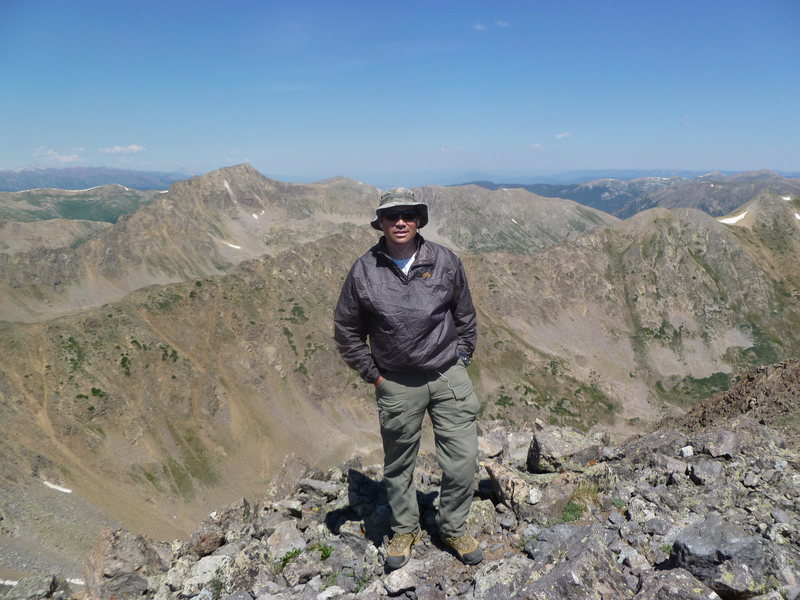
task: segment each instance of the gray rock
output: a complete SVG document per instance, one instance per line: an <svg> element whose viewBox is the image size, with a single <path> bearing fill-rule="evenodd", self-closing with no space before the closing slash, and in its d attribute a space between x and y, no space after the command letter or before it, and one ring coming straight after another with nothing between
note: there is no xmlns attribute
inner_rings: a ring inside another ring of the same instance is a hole
<svg viewBox="0 0 800 600"><path fill-rule="evenodd" d="M507 435L502 454L502 461L508 465L517 468L522 468L526 467L529 450L533 439L533 432L527 431L521 432L512 432Z"/></svg>
<svg viewBox="0 0 800 600"><path fill-rule="evenodd" d="M101 599L140 596L149 591L155 592L149 588L148 578L166 573L168 567L162 560L154 544L145 537L122 530L112 530L107 528L101 531L95 546L87 558L85 580L87 591L90 597Z"/></svg>
<svg viewBox="0 0 800 600"><path fill-rule="evenodd" d="M493 561L479 567L474 577L473 599L478 600L489 600L514 598L527 581L534 571L532 561L520 556L513 556L508 559Z"/></svg>
<svg viewBox="0 0 800 600"><path fill-rule="evenodd" d="M415 589L418 583L414 573L416 565L411 563L419 562L412 558L406 566L400 569L391 572L383 581L383 585L385 586L387 593L394 596L406 591Z"/></svg>
<svg viewBox="0 0 800 600"><path fill-rule="evenodd" d="M578 430L571 427L546 426L535 432L529 450L527 460L527 467L530 472L539 473L558 472L562 470L583 471L587 465L600 459L602 452L601 446L588 438Z"/></svg>
<svg viewBox="0 0 800 600"><path fill-rule="evenodd" d="M749 488L754 488L758 486L760 478L759 475L751 471L747 471L742 479L742 484Z"/></svg>
<svg viewBox="0 0 800 600"><path fill-rule="evenodd" d="M639 589L633 600L720 600L720 596L714 592L686 570L678 568L666 571L653 571L642 573Z"/></svg>
<svg viewBox="0 0 800 600"><path fill-rule="evenodd" d="M55 595L60 593L63 598L71 597L71 592L69 586L63 581L58 580L55 576L51 575L45 576L31 576L21 580L4 595L0 597L4 600L36 600L55 597Z"/></svg>
<svg viewBox="0 0 800 600"><path fill-rule="evenodd" d="M690 466L690 477L697 485L710 485L716 483L722 477L723 471L723 466L718 462L711 460L700 460Z"/></svg>
<svg viewBox="0 0 800 600"><path fill-rule="evenodd" d="M700 436L698 440L704 452L716 458L719 457L732 458L738 453L739 447L739 440L737 436L733 431L721 429L717 429L706 433Z"/></svg>
<svg viewBox="0 0 800 600"><path fill-rule="evenodd" d="M228 578L227 572L233 561L230 557L210 555L202 558L192 566L187 579L185 580L181 589L181 594L186 597L190 597L199 593L205 586L214 586L218 585L224 588Z"/></svg>
<svg viewBox="0 0 800 600"><path fill-rule="evenodd" d="M239 590L234 593L229 595L224 596L219 600L252 600L253 596L248 592Z"/></svg>
<svg viewBox="0 0 800 600"><path fill-rule="evenodd" d="M681 474L685 474L687 470L687 463L674 457L657 452L652 456L650 463L651 466L663 474L670 475L674 473Z"/></svg>
<svg viewBox="0 0 800 600"><path fill-rule="evenodd" d="M191 569L198 558L195 556L188 555L179 557L169 570L162 583L167 586L172 591L176 591L182 588L186 580L190 575Z"/></svg>
<svg viewBox="0 0 800 600"><path fill-rule="evenodd" d="M329 587L322 591L316 596L316 600L331 600L335 598L340 598L345 596L347 592L342 588L338 586L334 585L334 586Z"/></svg>
<svg viewBox="0 0 800 600"><path fill-rule="evenodd" d="M266 540L270 555L276 560L295 550L303 550L306 546L306 542L297 527L294 521L283 521L276 526L274 532Z"/></svg>
<svg viewBox="0 0 800 600"><path fill-rule="evenodd" d="M318 494L333 499L339 494L340 486L333 482L307 478L301 478L298 483L300 488L308 492Z"/></svg>
<svg viewBox="0 0 800 600"><path fill-rule="evenodd" d="M492 500L474 500L471 505L469 513L466 520L467 528L474 533L481 532L489 534L493 533L496 516L496 511Z"/></svg>
<svg viewBox="0 0 800 600"><path fill-rule="evenodd" d="M679 533L673 545L670 557L673 566L684 568L724 598L749 598L757 595L761 580L761 567L764 560L764 553L760 541L747 533L739 527L726 522L717 514L711 514L701 522L687 528Z"/></svg>
<svg viewBox="0 0 800 600"><path fill-rule="evenodd" d="M479 427L478 449L479 455L479 460L483 460L487 458L495 458L501 455L505 447L507 432L505 427L497 426L482 432L483 427Z"/></svg>
<svg viewBox="0 0 800 600"><path fill-rule="evenodd" d="M543 553L534 560L534 574L519 591L520 597L544 600L586 600L600 598L624 599L633 597L633 590L629 587L626 575L609 548L613 534L596 526L591 528L579 528L563 542L552 545L551 553Z"/></svg>

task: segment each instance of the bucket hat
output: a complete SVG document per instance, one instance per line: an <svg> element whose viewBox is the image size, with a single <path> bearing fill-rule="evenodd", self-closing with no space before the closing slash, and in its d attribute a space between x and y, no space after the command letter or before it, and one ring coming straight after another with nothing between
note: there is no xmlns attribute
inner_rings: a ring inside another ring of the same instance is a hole
<svg viewBox="0 0 800 600"><path fill-rule="evenodd" d="M426 203L416 200L414 192L408 188L398 187L390 190L381 195L379 205L376 211L376 217L370 223L374 229L380 230L379 222L381 213L386 210L400 206L405 206L414 207L418 211L420 218L418 228L419 230L428 223L428 208Z"/></svg>

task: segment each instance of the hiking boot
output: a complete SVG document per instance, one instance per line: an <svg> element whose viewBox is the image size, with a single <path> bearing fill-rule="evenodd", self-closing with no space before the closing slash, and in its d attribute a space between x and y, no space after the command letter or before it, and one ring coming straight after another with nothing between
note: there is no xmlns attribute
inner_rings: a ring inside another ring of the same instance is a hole
<svg viewBox="0 0 800 600"><path fill-rule="evenodd" d="M464 563L468 565L475 565L479 563L483 560L483 554L476 539L468 533L458 537L446 537L442 540L448 547L454 550L459 559Z"/></svg>
<svg viewBox="0 0 800 600"><path fill-rule="evenodd" d="M393 570L398 569L405 565L410 559L411 547L421 539L422 535L422 529L417 529L416 531L407 533L395 533L388 545L386 553L385 566L388 570Z"/></svg>

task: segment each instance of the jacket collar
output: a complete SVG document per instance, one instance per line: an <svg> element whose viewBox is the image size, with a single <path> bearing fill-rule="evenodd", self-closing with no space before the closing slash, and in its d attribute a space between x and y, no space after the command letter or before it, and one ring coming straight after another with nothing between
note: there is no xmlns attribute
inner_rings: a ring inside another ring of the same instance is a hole
<svg viewBox="0 0 800 600"><path fill-rule="evenodd" d="M433 261L433 254L432 250L423 237L418 232L416 236L417 250L417 254L414 262L414 266L422 264L431 264ZM386 243L385 236L381 236L375 248L375 253L383 255L388 260L391 262L391 258L388 253L388 249Z"/></svg>

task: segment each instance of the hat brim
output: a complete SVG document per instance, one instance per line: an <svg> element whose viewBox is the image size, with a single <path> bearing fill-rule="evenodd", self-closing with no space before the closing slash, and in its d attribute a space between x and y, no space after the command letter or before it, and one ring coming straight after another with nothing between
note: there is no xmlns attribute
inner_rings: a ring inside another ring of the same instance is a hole
<svg viewBox="0 0 800 600"><path fill-rule="evenodd" d="M419 229L423 228L428 222L428 214L427 205L422 202L418 202L410 201L407 199L402 200L398 199L397 201L391 201L383 205L378 209L376 211L376 217L369 223L373 228L380 231L381 229L379 223L381 213L392 208L401 207L413 207L418 211L420 218L418 228Z"/></svg>

